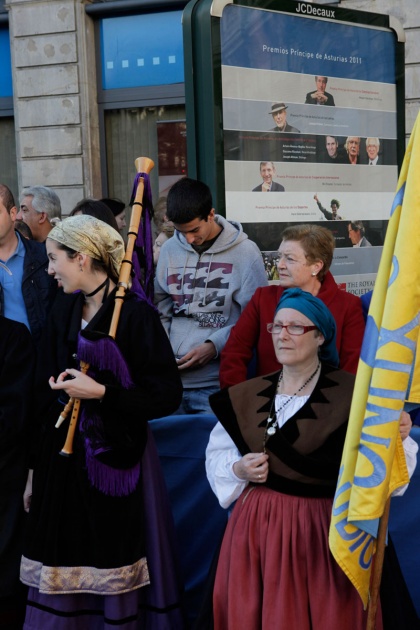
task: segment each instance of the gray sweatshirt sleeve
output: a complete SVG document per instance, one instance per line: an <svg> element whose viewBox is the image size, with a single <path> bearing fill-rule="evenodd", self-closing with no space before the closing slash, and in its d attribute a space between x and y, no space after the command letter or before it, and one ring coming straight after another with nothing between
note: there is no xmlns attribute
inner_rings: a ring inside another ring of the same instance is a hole
<svg viewBox="0 0 420 630"><path fill-rule="evenodd" d="M241 279L239 288L234 294L234 301L239 305L241 314L244 309L253 295L257 288L268 285L268 281L261 254L255 245L255 253L253 262L246 267L244 275ZM230 325L216 330L212 334L208 336L208 340L212 341L216 348L218 356L221 353L226 343L234 323Z"/></svg>
<svg viewBox="0 0 420 630"><path fill-rule="evenodd" d="M171 327L173 303L172 299L168 291L168 287L165 279L166 257L162 256L162 251L158 261L154 284L154 300L155 304L158 309L162 325L169 337Z"/></svg>

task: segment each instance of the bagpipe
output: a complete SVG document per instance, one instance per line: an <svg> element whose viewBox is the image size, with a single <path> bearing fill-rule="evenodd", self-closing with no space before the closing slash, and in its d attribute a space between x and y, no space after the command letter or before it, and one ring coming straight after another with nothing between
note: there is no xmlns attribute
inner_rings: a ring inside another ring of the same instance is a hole
<svg viewBox="0 0 420 630"><path fill-rule="evenodd" d="M128 369L115 341L119 321L122 307L128 288L153 305L153 271L152 244L150 220L151 212L147 207L148 216L142 223L143 207L146 203L151 207L151 195L149 175L154 166L154 162L150 158L140 157L135 160L137 173L130 203L132 207L125 254L122 262L118 280L112 317L108 335L102 335L94 333L90 335L84 335L82 330L79 336L77 355L80 362L80 371L86 374L94 357L98 364L112 371L117 380L124 388L132 385ZM81 407L81 399L70 398L60 415L55 428L60 427L64 420L71 414L66 440L60 454L69 457L73 452L73 445ZM145 249L149 264L145 266L144 272L142 277L138 253L145 259ZM117 491L108 494L126 494L128 490ZM96 448L97 452L106 452L107 448ZM93 456L97 456L94 449L90 446Z"/></svg>

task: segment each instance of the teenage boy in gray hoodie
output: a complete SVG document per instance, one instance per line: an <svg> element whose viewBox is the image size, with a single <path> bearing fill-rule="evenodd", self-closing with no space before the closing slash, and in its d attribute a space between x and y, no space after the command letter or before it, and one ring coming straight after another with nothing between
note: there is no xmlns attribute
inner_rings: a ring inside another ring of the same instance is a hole
<svg viewBox="0 0 420 630"><path fill-rule="evenodd" d="M155 301L178 363L184 389L183 402L176 413L212 413L208 401L209 395L219 389L219 359L232 327L257 288L268 284L261 254L255 243L249 240L238 221L228 221L214 211L210 189L206 184L185 177L173 185L167 196L167 218L174 223L175 235L162 245L156 272L155 285Z"/></svg>

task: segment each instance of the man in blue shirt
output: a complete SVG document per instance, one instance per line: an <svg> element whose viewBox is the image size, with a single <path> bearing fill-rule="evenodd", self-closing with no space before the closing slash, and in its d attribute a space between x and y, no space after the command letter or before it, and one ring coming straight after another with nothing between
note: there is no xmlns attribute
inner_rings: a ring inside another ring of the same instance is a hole
<svg viewBox="0 0 420 630"><path fill-rule="evenodd" d="M35 343L39 340L42 329L45 324L47 312L55 291L54 281L47 274L48 261L44 244L22 238L14 228L17 211L12 193L6 185L0 183L0 313L7 318L24 323L31 332Z"/></svg>

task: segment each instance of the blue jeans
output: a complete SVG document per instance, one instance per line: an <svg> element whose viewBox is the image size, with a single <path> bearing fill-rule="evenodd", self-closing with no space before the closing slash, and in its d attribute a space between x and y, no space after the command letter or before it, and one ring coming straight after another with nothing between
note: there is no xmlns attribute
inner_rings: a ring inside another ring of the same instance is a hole
<svg viewBox="0 0 420 630"><path fill-rule="evenodd" d="M213 414L208 399L210 395L220 390L220 387L215 385L201 388L187 388L183 390L183 396L181 404L177 410L173 415L180 415L200 413L207 414Z"/></svg>

